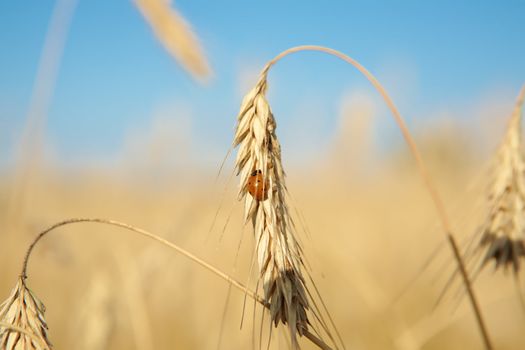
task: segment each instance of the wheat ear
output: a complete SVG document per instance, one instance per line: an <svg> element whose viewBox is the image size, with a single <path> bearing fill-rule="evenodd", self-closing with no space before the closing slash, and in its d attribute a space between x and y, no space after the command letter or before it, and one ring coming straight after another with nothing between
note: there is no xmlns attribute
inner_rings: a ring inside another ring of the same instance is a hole
<svg viewBox="0 0 525 350"><path fill-rule="evenodd" d="M260 278L262 282L265 300L270 306L270 318L276 327L280 322L288 324L293 348L297 348L297 334L301 337L308 328L309 320L307 316L309 305L304 279L301 269L303 265L300 248L296 238L285 197L286 185L281 160L281 150L275 131L277 125L265 96L267 85L266 69L264 70L257 84L244 99L238 118L237 128L234 140L234 147L239 147L236 162L237 173L240 177L240 188L239 195L245 202L245 221L253 224Z"/></svg>
<svg viewBox="0 0 525 350"><path fill-rule="evenodd" d="M511 116L506 133L498 149L494 167L494 177L491 184L488 197L488 214L487 219L482 225L481 230L482 234L478 249L485 251L480 268L486 265L489 261L494 260L496 269L502 266L506 269L511 266L516 276L520 269L520 258L525 258L525 163L522 146L521 127L522 106L525 98L525 84L519 93L514 110Z"/></svg>
<svg viewBox="0 0 525 350"><path fill-rule="evenodd" d="M463 261L444 205L427 170L420 153L401 115L386 91L374 76L361 63L338 51L324 47L312 45L305 45L291 48L280 53L265 66L256 87L250 91L243 101L239 115L233 146L239 146L236 165L240 178L240 196L245 198L245 218L252 221L256 238L260 272L265 288L265 300L270 303L270 309L275 311L272 315L272 321L288 323L293 338L297 329L300 334L308 320L303 314L308 305L308 301L302 299L302 278L298 274L301 260L300 251L296 244L295 238L289 234L290 228L286 221L287 207L282 195L285 189L284 180L280 159L280 149L275 137L275 121L265 98L268 71L277 62L287 55L302 51L320 51L337 57L350 64L360 71L371 83L383 98L391 112L416 162L418 169L435 207L444 233L451 248L470 300L486 350L493 348L476 298ZM250 188L257 194L261 193L260 186L254 189L249 182L255 180L252 175L257 171L262 171L262 201L252 198L246 194ZM294 272L288 278L289 273L290 269ZM283 299L287 304L282 307ZM290 315L291 310L296 315ZM273 285L280 289L271 288Z"/></svg>
<svg viewBox="0 0 525 350"><path fill-rule="evenodd" d="M36 297L31 290L27 288L24 278L20 277L7 300L0 305L0 322L10 327L0 327L0 349L7 350L48 350L53 349L48 337L48 328L44 317L45 307L43 303Z"/></svg>

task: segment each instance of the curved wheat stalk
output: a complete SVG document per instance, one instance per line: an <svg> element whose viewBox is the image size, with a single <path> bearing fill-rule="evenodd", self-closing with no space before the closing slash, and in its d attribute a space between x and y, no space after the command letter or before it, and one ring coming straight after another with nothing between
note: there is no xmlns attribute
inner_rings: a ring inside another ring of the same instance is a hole
<svg viewBox="0 0 525 350"><path fill-rule="evenodd" d="M291 48L279 54L264 67L256 86L244 97L239 113L233 145L239 147L236 162L237 173L240 177L239 197L245 201L245 220L252 222L255 236L261 281L263 285L265 301L270 304L272 322L288 324L293 345L296 344L296 334L300 335L308 327L309 321L307 314L309 307L309 301L304 292L305 288L301 270L302 264L301 250L297 243L289 216L284 194L286 189L281 161L281 150L275 134L276 123L265 96L267 88L267 74L272 66L287 55L302 51L319 51L335 56L350 64L360 71L373 85L385 101L405 139L414 158L421 176L433 202L445 235L452 250L470 300L486 349L493 349L484 321L457 244L443 203L422 159L421 155L401 115L386 91L378 81L367 69L354 59L338 51L321 46L305 45Z"/></svg>
<svg viewBox="0 0 525 350"><path fill-rule="evenodd" d="M51 232L60 227L73 224L82 223L94 223L108 225L122 228L131 231L158 242L170 248L213 273L241 291L258 303L269 309L269 304L264 301L264 299L246 287L241 283L215 267L175 244L165 239L143 229L121 222L109 219L93 218L73 218L56 223L39 233L30 245L25 255L20 276L20 280L25 281L27 278L27 271L30 257L35 247L41 239ZM329 346L322 341L318 336L306 330L304 336L321 349L326 350L333 350Z"/></svg>

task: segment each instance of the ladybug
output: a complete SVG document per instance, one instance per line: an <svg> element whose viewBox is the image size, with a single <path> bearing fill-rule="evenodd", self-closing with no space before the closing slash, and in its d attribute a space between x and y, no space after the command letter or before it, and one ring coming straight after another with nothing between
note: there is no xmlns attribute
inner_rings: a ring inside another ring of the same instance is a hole
<svg viewBox="0 0 525 350"><path fill-rule="evenodd" d="M265 201L268 197L268 189L269 185L268 181L264 181L264 178L261 170L254 170L248 179L247 187L248 191L255 199L259 201Z"/></svg>

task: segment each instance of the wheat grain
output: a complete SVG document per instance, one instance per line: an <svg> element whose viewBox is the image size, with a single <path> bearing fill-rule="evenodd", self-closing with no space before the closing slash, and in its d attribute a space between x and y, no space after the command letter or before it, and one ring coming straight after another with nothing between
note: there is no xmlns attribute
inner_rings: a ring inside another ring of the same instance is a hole
<svg viewBox="0 0 525 350"><path fill-rule="evenodd" d="M22 333L12 329L0 328L0 349L5 350L51 350L52 346L48 338L48 328L44 317L45 307L43 303L27 288L24 278L20 277L17 284L8 299L0 305L0 322L5 323L26 331L26 333Z"/></svg>
<svg viewBox="0 0 525 350"><path fill-rule="evenodd" d="M520 258L525 257L525 161L522 148L521 131L521 125L522 105L525 98L525 84L519 95L505 135L495 157L494 173L488 196L488 214L487 219L482 225L481 230L482 234L479 244L479 251L485 251L480 267L485 266L489 261L494 260L496 268L503 267L507 269L510 265L516 275L520 268Z"/></svg>

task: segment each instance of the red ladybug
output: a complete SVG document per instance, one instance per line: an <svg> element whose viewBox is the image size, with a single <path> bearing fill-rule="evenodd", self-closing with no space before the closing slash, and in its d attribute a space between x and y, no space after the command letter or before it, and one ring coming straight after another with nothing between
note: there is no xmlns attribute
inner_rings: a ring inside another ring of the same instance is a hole
<svg viewBox="0 0 525 350"><path fill-rule="evenodd" d="M264 178L261 170L254 170L251 174L248 180L247 188L249 193L258 201L265 201L268 197L268 189L269 185L268 181L264 181Z"/></svg>

